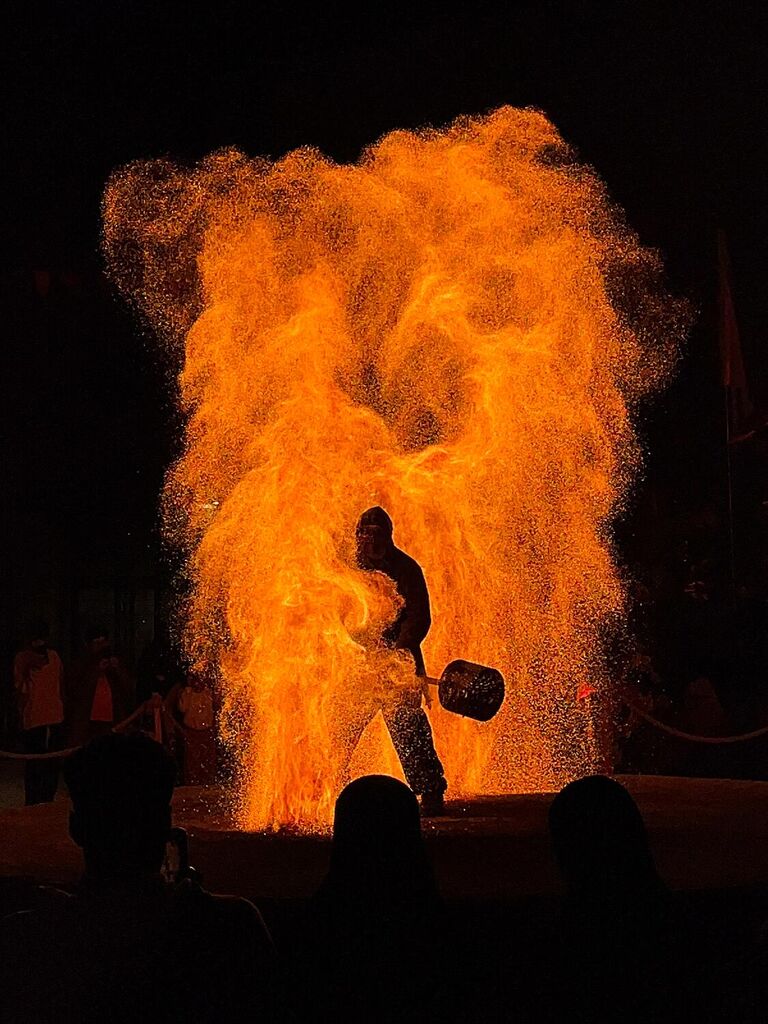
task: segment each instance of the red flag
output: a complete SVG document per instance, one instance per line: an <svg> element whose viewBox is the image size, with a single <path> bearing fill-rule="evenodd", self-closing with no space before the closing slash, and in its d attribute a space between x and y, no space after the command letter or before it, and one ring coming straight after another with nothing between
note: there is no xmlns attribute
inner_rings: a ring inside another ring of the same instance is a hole
<svg viewBox="0 0 768 1024"><path fill-rule="evenodd" d="M584 700L598 692L597 691L596 687L587 682L581 682L577 690L576 699L579 700Z"/></svg>
<svg viewBox="0 0 768 1024"><path fill-rule="evenodd" d="M748 428L747 422L752 415L753 409L749 395L731 286L729 261L725 234L721 229L718 234L719 310L719 337L721 360L722 382L727 391L729 442L736 442L744 439L754 432Z"/></svg>

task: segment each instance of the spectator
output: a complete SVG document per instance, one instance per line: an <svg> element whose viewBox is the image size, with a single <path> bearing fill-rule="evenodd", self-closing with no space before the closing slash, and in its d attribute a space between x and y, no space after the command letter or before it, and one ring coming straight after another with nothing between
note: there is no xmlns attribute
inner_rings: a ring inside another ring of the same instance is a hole
<svg viewBox="0 0 768 1024"><path fill-rule="evenodd" d="M169 710L179 718L184 726L183 780L185 785L205 785L212 782L216 774L217 758L214 698L212 688L204 677L198 673L191 672L187 674L185 685L173 689L166 700Z"/></svg>
<svg viewBox="0 0 768 1024"><path fill-rule="evenodd" d="M73 669L70 687L70 711L68 716L70 723L72 745L81 744L109 730L129 715L132 709L131 688L127 672L111 647L107 630L97 627L88 636L85 652Z"/></svg>
<svg viewBox="0 0 768 1024"><path fill-rule="evenodd" d="M26 646L16 656L14 662L14 680L19 706L24 752L32 754L47 753L59 749L64 715L62 662L58 654L49 644L49 627L43 620L35 620L28 629ZM28 760L25 765L25 805L52 801L56 794L60 767L58 759Z"/></svg>
<svg viewBox="0 0 768 1024"><path fill-rule="evenodd" d="M719 964L705 984L701 986L701 993L697 1007L697 1019L707 1024L764 1024L768 1002L768 926L764 925L758 939L747 948L732 952L730 957L725 957L725 964Z"/></svg>
<svg viewBox="0 0 768 1024"><path fill-rule="evenodd" d="M422 842L417 798L409 788L393 778L375 775L356 780L346 787L336 803L330 870L311 907L295 957L302 979L293 988L299 1001L295 1011L299 1020L315 1019L396 1021L437 1019L444 959L439 952L445 933L441 904Z"/></svg>
<svg viewBox="0 0 768 1024"><path fill-rule="evenodd" d="M170 827L174 765L164 749L146 736L109 734L96 739L68 759L64 771L73 802L69 834L83 850L85 872L77 894L49 900L47 907L7 917L0 927L0 960L4 967L5 1020L43 1024L49 1022L224 1021L271 1019L271 979L273 952L270 937L256 908L243 899L210 895L188 878L172 885L160 874Z"/></svg>
<svg viewBox="0 0 768 1024"><path fill-rule="evenodd" d="M655 869L642 819L632 797L620 784L604 776L590 776L567 785L553 801L548 817L554 852L566 889L560 932L555 950L557 993L551 1019L567 1018L592 1024L603 1021L665 1021L673 1018L685 972L678 958L668 894Z"/></svg>
<svg viewBox="0 0 768 1024"><path fill-rule="evenodd" d="M142 703L156 693L165 699L177 684L184 679L184 674L179 664L179 659L170 642L158 634L147 646L142 653L137 668L137 703Z"/></svg>

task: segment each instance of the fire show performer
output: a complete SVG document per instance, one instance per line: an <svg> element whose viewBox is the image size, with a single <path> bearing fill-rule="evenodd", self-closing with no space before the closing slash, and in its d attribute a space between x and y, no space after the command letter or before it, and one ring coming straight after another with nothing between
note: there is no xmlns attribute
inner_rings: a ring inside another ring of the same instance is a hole
<svg viewBox="0 0 768 1024"><path fill-rule="evenodd" d="M384 632L381 639L386 646L409 651L414 660L416 677L426 676L421 644L431 625L429 596L423 572L418 563L394 544L392 520L383 508L376 506L364 512L357 525L357 561L361 570L382 572L394 582L403 603L395 619ZM446 784L442 765L435 750L430 723L421 705L423 689L415 685L412 691L382 707L383 716L410 787L421 799L422 812L429 816L443 813ZM367 723L362 723L358 737Z"/></svg>

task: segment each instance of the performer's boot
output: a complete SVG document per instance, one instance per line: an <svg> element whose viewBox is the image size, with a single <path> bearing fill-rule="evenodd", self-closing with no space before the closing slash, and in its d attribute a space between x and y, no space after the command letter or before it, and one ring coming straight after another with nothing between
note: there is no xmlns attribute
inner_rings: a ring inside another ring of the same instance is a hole
<svg viewBox="0 0 768 1024"><path fill-rule="evenodd" d="M432 791L423 793L420 798L421 814L424 817L434 817L443 816L446 812L444 796L442 791Z"/></svg>

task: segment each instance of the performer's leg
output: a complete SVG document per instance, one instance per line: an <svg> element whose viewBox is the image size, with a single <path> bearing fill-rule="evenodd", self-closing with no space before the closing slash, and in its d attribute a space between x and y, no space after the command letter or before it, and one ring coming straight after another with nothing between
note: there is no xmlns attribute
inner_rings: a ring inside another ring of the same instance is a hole
<svg viewBox="0 0 768 1024"><path fill-rule="evenodd" d="M421 705L419 692L417 704L416 698L392 703L383 708L384 717L409 786L418 795L441 795L447 787L442 765L436 752L429 720Z"/></svg>

